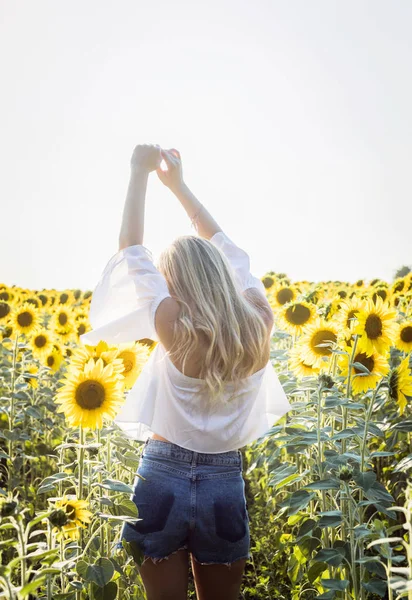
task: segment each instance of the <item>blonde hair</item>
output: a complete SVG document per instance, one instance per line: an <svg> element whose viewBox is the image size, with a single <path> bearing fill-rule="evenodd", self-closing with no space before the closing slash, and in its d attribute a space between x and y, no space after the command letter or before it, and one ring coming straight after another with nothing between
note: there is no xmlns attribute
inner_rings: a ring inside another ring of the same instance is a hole
<svg viewBox="0 0 412 600"><path fill-rule="evenodd" d="M213 402L224 392L226 382L234 383L235 390L239 388L242 379L257 371L258 367L269 360L270 352L270 340L267 325L259 310L246 299L239 288L232 268L226 256L213 244L207 239L191 235L179 237L159 255L158 267L166 279L171 294L181 306L180 314L174 323L173 348L168 352L175 361L182 362L184 374L186 361L198 346L202 335L207 348L200 374L200 378L208 389Z"/></svg>

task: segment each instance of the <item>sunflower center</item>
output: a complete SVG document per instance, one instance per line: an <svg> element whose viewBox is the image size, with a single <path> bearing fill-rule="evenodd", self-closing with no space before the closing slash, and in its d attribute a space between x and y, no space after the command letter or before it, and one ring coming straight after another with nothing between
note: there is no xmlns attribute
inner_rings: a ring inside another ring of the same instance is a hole
<svg viewBox="0 0 412 600"><path fill-rule="evenodd" d="M383 329L382 328L382 323L381 319L378 315L374 314L370 314L367 318L365 324L365 329L368 339L375 339L379 338L382 334Z"/></svg>
<svg viewBox="0 0 412 600"><path fill-rule="evenodd" d="M293 291L289 288L282 288L277 294L277 298L278 302L281 306L285 304L293 299Z"/></svg>
<svg viewBox="0 0 412 600"><path fill-rule="evenodd" d="M35 337L35 344L37 348L41 348L45 346L47 342L47 340L45 336L44 335L40 335Z"/></svg>
<svg viewBox="0 0 412 600"><path fill-rule="evenodd" d="M125 352L120 355L124 365L124 373L128 373L133 370L135 362L134 359L134 355L128 352Z"/></svg>
<svg viewBox="0 0 412 600"><path fill-rule="evenodd" d="M60 325L64 325L66 324L68 319L66 313L60 313L58 318Z"/></svg>
<svg viewBox="0 0 412 600"><path fill-rule="evenodd" d="M1 292L0 295L0 300L3 300L8 301L10 297L8 292Z"/></svg>
<svg viewBox="0 0 412 600"><path fill-rule="evenodd" d="M373 356L368 356L364 353L361 352L356 354L354 362L358 362L366 367L369 371L371 374L373 371L375 362ZM354 370L356 374L363 373L365 372L360 369L354 367Z"/></svg>
<svg viewBox="0 0 412 600"><path fill-rule="evenodd" d="M65 511L68 519L73 520L75 519L76 512L76 508L72 505L68 503L65 508Z"/></svg>
<svg viewBox="0 0 412 600"><path fill-rule="evenodd" d="M301 325L305 323L309 320L311 314L310 309L306 306L301 304L297 304L290 307L286 310L286 318L288 322L297 325Z"/></svg>
<svg viewBox="0 0 412 600"><path fill-rule="evenodd" d="M60 296L60 301L62 304L67 302L69 297L67 293L62 293Z"/></svg>
<svg viewBox="0 0 412 600"><path fill-rule="evenodd" d="M81 383L78 387L76 391L76 401L78 405L82 408L87 410L91 410L99 408L103 404L105 397L105 391L103 386L100 382L93 380L88 380Z"/></svg>
<svg viewBox="0 0 412 600"><path fill-rule="evenodd" d="M47 359L47 366L51 367L53 366L55 362L55 358L52 356L48 356Z"/></svg>
<svg viewBox="0 0 412 600"><path fill-rule="evenodd" d="M80 335L84 334L86 330L86 327L83 323L79 325L78 330L78 335Z"/></svg>
<svg viewBox="0 0 412 600"><path fill-rule="evenodd" d="M0 302L0 317L1 319L6 317L10 312L10 305L4 302Z"/></svg>
<svg viewBox="0 0 412 600"><path fill-rule="evenodd" d="M27 327L31 325L33 320L32 314L28 311L23 311L25 312L20 313L17 318L18 324L22 327Z"/></svg>
<svg viewBox="0 0 412 600"><path fill-rule="evenodd" d="M380 287L372 296L372 298L375 304L378 296L382 298L381 299L385 301L387 298L387 292L385 289L381 288Z"/></svg>
<svg viewBox="0 0 412 600"><path fill-rule="evenodd" d="M329 330L318 330L314 335L311 342L312 350L317 354L324 356L331 354L331 348L324 346L319 348L318 344L323 344L329 342L336 342L337 338L336 334Z"/></svg>
<svg viewBox="0 0 412 600"><path fill-rule="evenodd" d="M395 285L394 290L394 291L399 292L401 292L403 289L406 281L402 280Z"/></svg>
<svg viewBox="0 0 412 600"><path fill-rule="evenodd" d="M412 343L412 326L410 325L408 325L401 330L401 334L400 336L402 341L406 343Z"/></svg>

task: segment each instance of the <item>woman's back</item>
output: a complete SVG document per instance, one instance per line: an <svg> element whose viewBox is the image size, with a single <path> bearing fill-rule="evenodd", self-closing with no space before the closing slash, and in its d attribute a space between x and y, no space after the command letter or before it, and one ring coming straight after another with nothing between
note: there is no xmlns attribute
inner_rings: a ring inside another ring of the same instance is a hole
<svg viewBox="0 0 412 600"><path fill-rule="evenodd" d="M205 361L206 354L209 347L207 338L204 332L200 330L197 332L200 341L188 355L185 366L185 374L192 378L200 378L202 367ZM156 317L156 327L161 342L167 351L172 351L174 340L174 334L173 321L170 320L170 315L171 309L166 305L167 299L158 309ZM273 326L273 313L271 309L268 310L262 299L260 294L256 294L256 288L248 288L243 293L244 297L254 306L258 309L267 326L267 337L270 338ZM268 363L270 356L270 351L269 344L267 344L268 351L264 359L258 365L254 372L261 370ZM178 359L170 359L176 368L183 373L183 361ZM175 314L175 318L177 319L181 310L177 308ZM168 319L162 319L162 312L167 314ZM244 361L245 365L241 364L241 366L246 366L246 358ZM247 357L247 348L245 356Z"/></svg>

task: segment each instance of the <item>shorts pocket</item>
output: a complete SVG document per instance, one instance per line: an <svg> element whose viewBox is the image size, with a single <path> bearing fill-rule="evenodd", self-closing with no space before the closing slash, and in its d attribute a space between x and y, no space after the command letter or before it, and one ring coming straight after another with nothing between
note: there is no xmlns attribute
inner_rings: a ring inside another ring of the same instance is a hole
<svg viewBox="0 0 412 600"><path fill-rule="evenodd" d="M132 498L138 510L138 518L141 520L132 525L133 529L142 534L147 534L164 530L175 501L175 495L170 485L168 486L167 477L160 478L155 476L151 469L142 465L138 470L138 474L142 475L146 479L138 479L135 486Z"/></svg>
<svg viewBox="0 0 412 600"><path fill-rule="evenodd" d="M237 542L245 537L247 532L248 518L245 497L241 490L240 486L235 486L232 493L215 497L213 504L216 533L218 537L230 542Z"/></svg>

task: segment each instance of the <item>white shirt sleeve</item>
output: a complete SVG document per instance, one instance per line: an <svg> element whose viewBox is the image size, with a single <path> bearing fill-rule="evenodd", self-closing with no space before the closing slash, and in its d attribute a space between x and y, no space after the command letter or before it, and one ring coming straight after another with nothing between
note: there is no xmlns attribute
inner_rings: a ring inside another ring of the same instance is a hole
<svg viewBox="0 0 412 600"><path fill-rule="evenodd" d="M114 344L137 341L144 338L159 341L155 328L155 316L156 310L161 301L170 295L165 278L154 265L151 251L143 245L132 245L117 252L108 262L93 293L89 313L89 319L92 329L79 337L83 344L96 345L102 340Z"/></svg>
<svg viewBox="0 0 412 600"><path fill-rule="evenodd" d="M212 236L209 241L213 243L217 247L224 253L232 267L235 274L235 277L242 291L253 287L259 289L266 297L266 291L263 282L258 278L251 274L250 269L250 259L248 254L234 243L223 231L219 231Z"/></svg>

